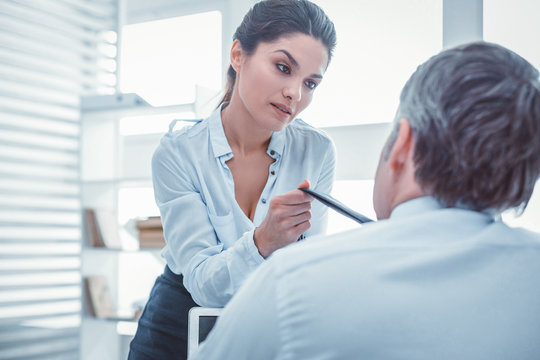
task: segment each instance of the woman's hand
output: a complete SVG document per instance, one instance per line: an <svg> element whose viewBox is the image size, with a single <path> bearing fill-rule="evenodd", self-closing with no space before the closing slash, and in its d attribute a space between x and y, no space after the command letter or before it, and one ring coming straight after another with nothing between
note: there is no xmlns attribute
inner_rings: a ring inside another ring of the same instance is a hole
<svg viewBox="0 0 540 360"><path fill-rule="evenodd" d="M271 200L270 207L266 216L260 226L255 229L254 236L254 241L261 255L266 258L276 250L296 241L306 231L310 228L311 206L312 197L300 190L294 190L276 197ZM310 188L309 181L305 180L299 186L299 188Z"/></svg>

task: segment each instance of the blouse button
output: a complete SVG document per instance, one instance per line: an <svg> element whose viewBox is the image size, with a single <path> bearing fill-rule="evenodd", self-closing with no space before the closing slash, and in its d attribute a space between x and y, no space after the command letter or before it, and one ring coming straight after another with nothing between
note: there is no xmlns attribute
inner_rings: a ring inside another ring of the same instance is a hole
<svg viewBox="0 0 540 360"><path fill-rule="evenodd" d="M275 175L275 171L273 169L271 172L271 175Z"/></svg>
<svg viewBox="0 0 540 360"><path fill-rule="evenodd" d="M272 149L270 152L270 155L272 155L272 157L275 153L274 149L273 151Z"/></svg>
<svg viewBox="0 0 540 360"><path fill-rule="evenodd" d="M266 199L264 198L260 200L262 201L261 202L264 204L266 204Z"/></svg>

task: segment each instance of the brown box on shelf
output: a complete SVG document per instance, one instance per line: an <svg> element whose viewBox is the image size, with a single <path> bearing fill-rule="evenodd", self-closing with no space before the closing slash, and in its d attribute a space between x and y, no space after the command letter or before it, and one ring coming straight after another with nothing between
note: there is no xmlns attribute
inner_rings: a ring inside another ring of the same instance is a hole
<svg viewBox="0 0 540 360"><path fill-rule="evenodd" d="M162 229L152 229L139 229L139 242L141 248L162 248L165 244L164 236Z"/></svg>
<svg viewBox="0 0 540 360"><path fill-rule="evenodd" d="M137 221L136 224L137 229L153 229L157 228L160 229L162 228L162 224L160 216L152 216L147 218L143 219Z"/></svg>
<svg viewBox="0 0 540 360"><path fill-rule="evenodd" d="M162 219L158 216L154 217L150 217L136 222L136 226L138 230L139 236L139 244L140 248L162 248L165 244L161 220Z"/></svg>

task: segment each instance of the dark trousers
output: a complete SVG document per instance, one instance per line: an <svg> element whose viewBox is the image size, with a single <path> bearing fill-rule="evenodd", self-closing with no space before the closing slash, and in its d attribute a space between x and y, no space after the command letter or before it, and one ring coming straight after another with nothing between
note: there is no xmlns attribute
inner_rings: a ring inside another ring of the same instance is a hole
<svg viewBox="0 0 540 360"><path fill-rule="evenodd" d="M138 327L134 338L131 342L128 360L166 360L170 359L181 360L187 358L188 312L193 307L198 306L193 300L190 294L183 285L183 276L174 274L166 265L164 272L156 280L147 303L138 322Z"/></svg>

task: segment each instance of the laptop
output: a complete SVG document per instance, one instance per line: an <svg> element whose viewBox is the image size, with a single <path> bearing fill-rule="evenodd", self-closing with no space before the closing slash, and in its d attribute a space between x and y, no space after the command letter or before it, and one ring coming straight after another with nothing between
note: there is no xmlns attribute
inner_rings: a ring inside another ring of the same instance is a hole
<svg viewBox="0 0 540 360"><path fill-rule="evenodd" d="M188 316L188 345L187 343L188 360L198 348L200 343L205 340L223 309L221 308L195 307L190 309Z"/></svg>

